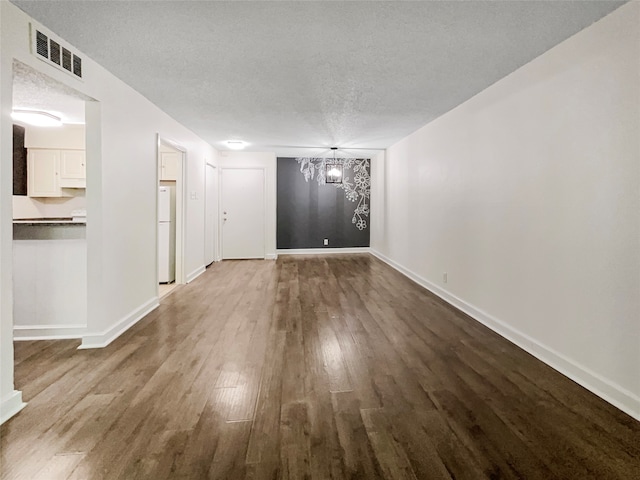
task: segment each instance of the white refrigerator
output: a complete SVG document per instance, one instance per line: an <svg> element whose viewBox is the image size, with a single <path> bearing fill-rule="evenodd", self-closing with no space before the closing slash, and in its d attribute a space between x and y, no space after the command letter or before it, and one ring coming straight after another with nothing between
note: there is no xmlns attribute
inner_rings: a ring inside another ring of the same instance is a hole
<svg viewBox="0 0 640 480"><path fill-rule="evenodd" d="M170 283L175 281L175 240L176 236L175 221L175 187L171 186L159 186L159 213L158 217L159 225L158 229L159 233L159 243L158 247L159 283Z"/></svg>

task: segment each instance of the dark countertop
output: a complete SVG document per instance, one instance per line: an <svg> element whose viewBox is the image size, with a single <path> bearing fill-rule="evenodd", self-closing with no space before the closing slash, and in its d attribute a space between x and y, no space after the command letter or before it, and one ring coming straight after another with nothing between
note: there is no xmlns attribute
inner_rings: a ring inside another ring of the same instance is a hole
<svg viewBox="0 0 640 480"><path fill-rule="evenodd" d="M38 226L64 226L75 225L86 226L86 220L78 221L79 220L74 221L71 217L65 217L63 218L42 218L20 219L14 219L13 223L17 225Z"/></svg>

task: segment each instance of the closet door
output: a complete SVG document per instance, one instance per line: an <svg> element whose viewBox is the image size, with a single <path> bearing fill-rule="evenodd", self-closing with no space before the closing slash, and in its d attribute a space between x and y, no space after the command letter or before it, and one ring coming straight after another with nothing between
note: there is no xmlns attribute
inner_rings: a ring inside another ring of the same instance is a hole
<svg viewBox="0 0 640 480"><path fill-rule="evenodd" d="M260 168L224 168L221 172L221 191L222 253L223 259L236 259L265 258L265 170Z"/></svg>

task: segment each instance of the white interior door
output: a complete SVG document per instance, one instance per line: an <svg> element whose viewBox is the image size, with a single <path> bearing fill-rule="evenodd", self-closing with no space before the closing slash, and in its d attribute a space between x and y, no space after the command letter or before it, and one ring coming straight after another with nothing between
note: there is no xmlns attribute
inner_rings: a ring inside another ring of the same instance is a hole
<svg viewBox="0 0 640 480"><path fill-rule="evenodd" d="M215 167L209 164L206 164L205 177L206 182L205 201L205 265L208 265L215 261L215 223L216 201L216 188Z"/></svg>
<svg viewBox="0 0 640 480"><path fill-rule="evenodd" d="M240 169L222 169L221 174L222 252L223 259L236 259L265 258L265 174L263 169L257 168L244 168Z"/></svg>

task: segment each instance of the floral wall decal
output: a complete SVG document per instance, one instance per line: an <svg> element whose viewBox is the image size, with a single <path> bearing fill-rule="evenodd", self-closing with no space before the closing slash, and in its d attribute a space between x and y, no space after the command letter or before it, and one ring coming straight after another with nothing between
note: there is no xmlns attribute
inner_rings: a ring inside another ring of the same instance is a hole
<svg viewBox="0 0 640 480"><path fill-rule="evenodd" d="M369 159L340 158L338 159L316 158L296 158L306 182L316 180L320 186L327 184L325 176L327 163L332 164L340 164L343 168L343 176L342 183L332 183L336 188L344 190L346 198L350 201L356 203L352 220L352 224L361 231L367 228L367 221L369 214L370 184L371 186L369 163Z"/></svg>

